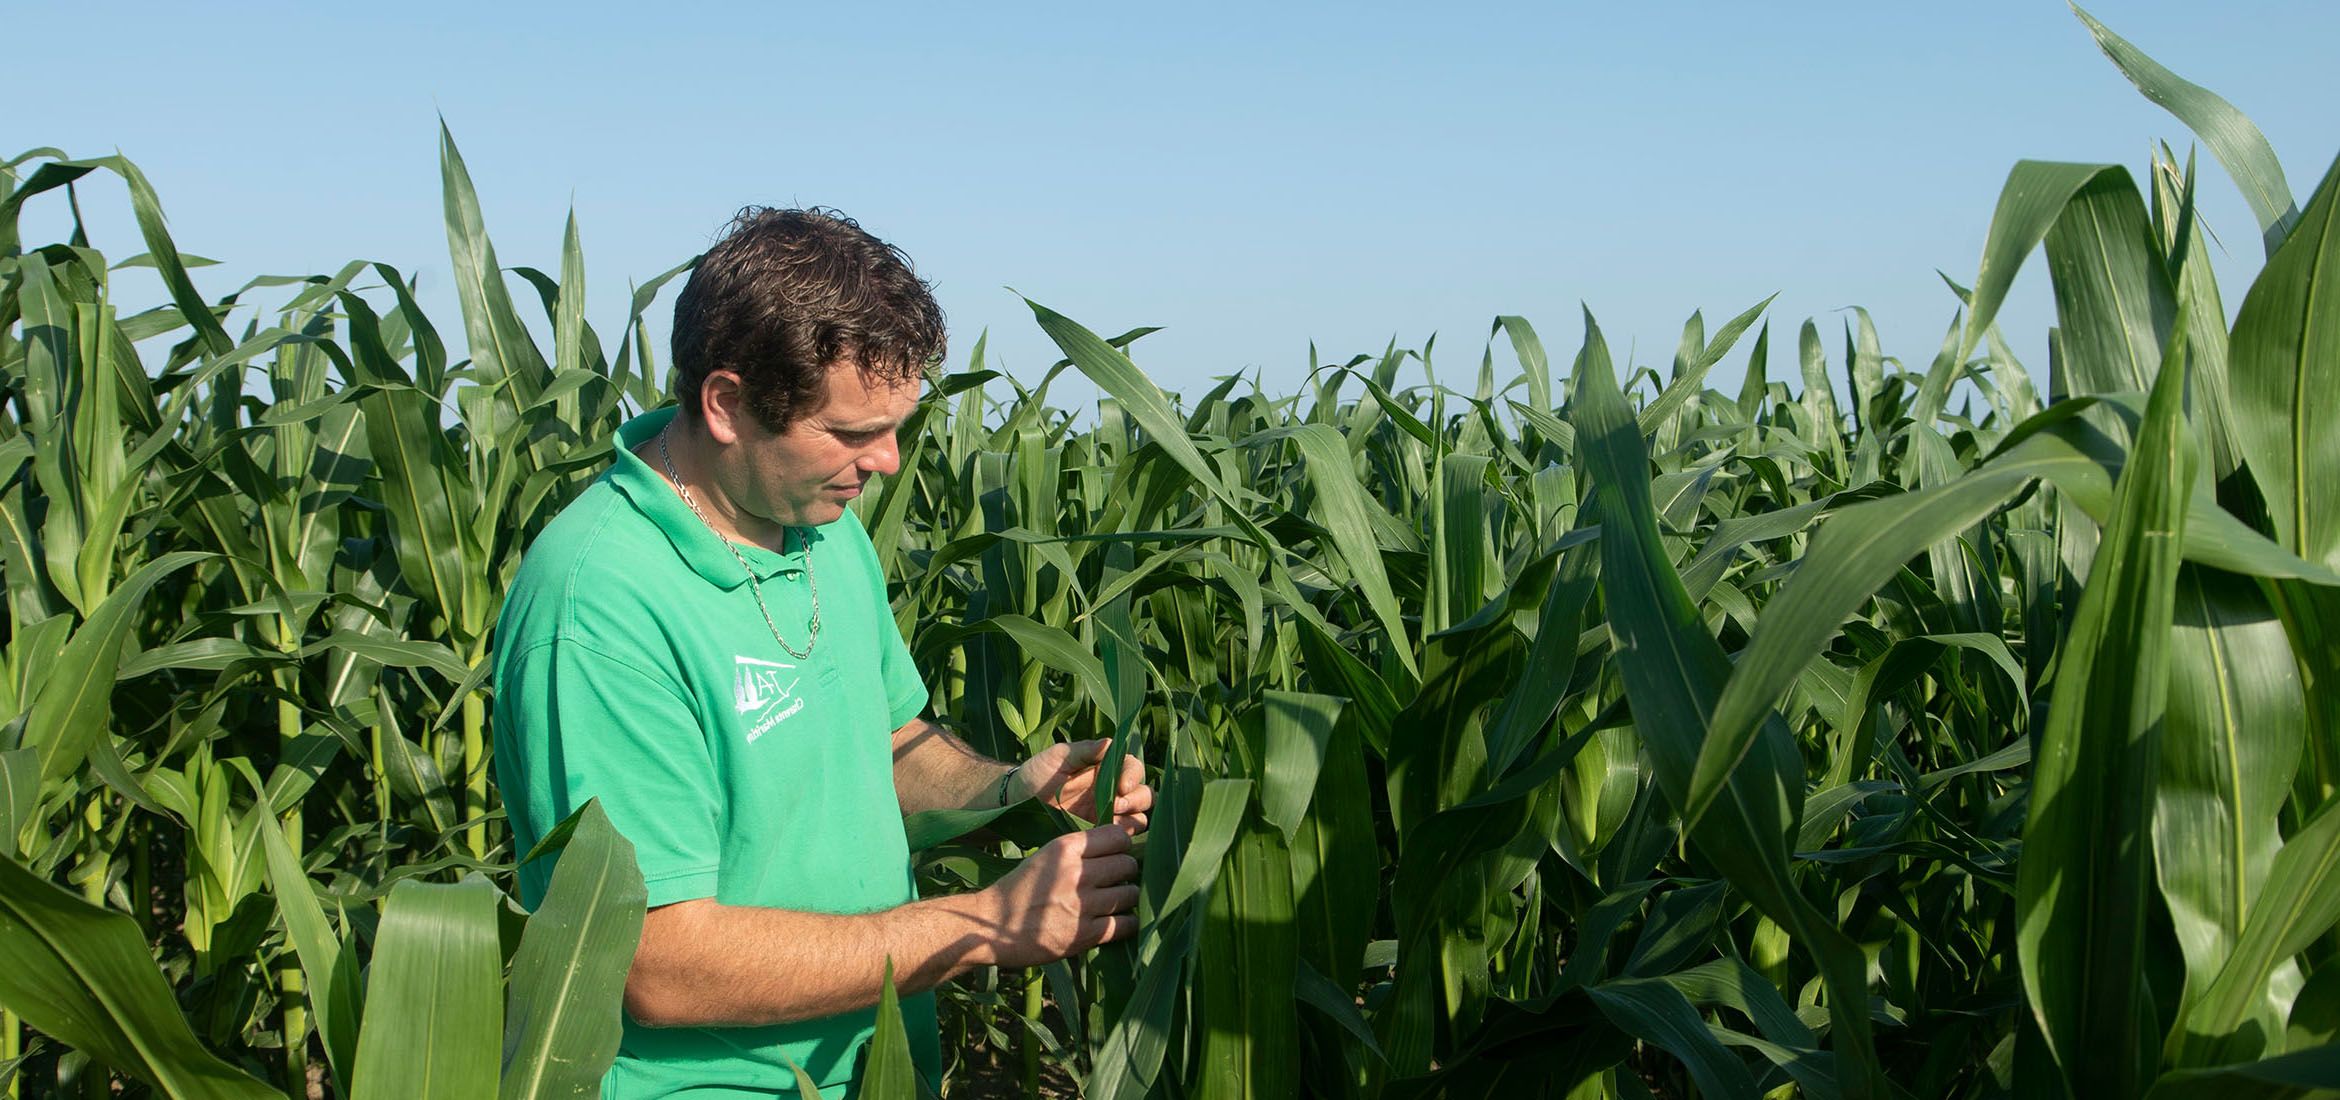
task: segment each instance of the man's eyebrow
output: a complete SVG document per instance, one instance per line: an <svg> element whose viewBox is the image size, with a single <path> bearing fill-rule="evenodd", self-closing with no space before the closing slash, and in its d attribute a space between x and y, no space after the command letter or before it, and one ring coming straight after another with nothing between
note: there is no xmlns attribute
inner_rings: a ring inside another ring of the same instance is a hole
<svg viewBox="0 0 2340 1100"><path fill-rule="evenodd" d="M904 421L900 419L888 418L880 418L874 420L858 422L842 422L831 424L832 430L853 434L876 432L899 428Z"/></svg>

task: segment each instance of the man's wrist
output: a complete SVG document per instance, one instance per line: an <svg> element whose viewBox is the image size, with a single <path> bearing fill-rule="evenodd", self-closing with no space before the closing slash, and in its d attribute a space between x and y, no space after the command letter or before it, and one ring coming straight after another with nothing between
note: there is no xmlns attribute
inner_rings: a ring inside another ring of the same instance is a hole
<svg viewBox="0 0 2340 1100"><path fill-rule="evenodd" d="M950 960L948 977L953 977L979 967L998 965L1000 950L994 938L1002 924L1001 915L986 908L991 899L987 891L976 891L971 893L947 895L914 902L912 906L928 915L946 930L946 941L957 947Z"/></svg>
<svg viewBox="0 0 2340 1100"><path fill-rule="evenodd" d="M1011 804L1009 790L1022 765L1020 763L1011 766L1001 774L994 791L995 807L1004 808Z"/></svg>

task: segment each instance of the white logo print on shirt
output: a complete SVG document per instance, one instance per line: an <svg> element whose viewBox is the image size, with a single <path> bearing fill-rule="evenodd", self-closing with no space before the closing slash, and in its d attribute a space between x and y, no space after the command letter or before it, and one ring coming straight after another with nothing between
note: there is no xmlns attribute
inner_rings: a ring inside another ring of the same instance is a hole
<svg viewBox="0 0 2340 1100"><path fill-rule="evenodd" d="M792 692L800 678L795 672L794 665L735 655L735 708L739 715L755 714L756 718L744 735L749 744L802 709L803 701Z"/></svg>

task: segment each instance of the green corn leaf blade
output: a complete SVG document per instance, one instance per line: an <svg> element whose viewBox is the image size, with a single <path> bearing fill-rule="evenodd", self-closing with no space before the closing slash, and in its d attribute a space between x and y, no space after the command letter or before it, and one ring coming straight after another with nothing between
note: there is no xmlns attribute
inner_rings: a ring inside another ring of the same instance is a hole
<svg viewBox="0 0 2340 1100"><path fill-rule="evenodd" d="M2308 754L2295 781L2294 796L2297 807L2320 805L2340 793L2340 677L2318 674L2303 676L2307 698L2306 727ZM2340 589L2319 586L2295 580L2282 580L2268 589L2305 669L2340 667Z"/></svg>
<svg viewBox="0 0 2340 1100"><path fill-rule="evenodd" d="M0 254L15 255L21 252L20 216L23 205L34 196L79 180L98 168L94 162L68 160L63 152L51 147L29 151L8 162L6 171L0 173L0 189L14 188L0 200ZM15 184L20 175L14 169L23 162L40 157L53 158L52 163L41 164L21 185Z"/></svg>
<svg viewBox="0 0 2340 1100"><path fill-rule="evenodd" d="M0 752L0 856L17 857L33 825L43 820L40 810L40 760L38 750L31 748L18 748Z"/></svg>
<svg viewBox="0 0 2340 1100"><path fill-rule="evenodd" d="M1938 361L1921 391L1919 415L1937 414L1953 380L1949 372L1966 358L1989 329L2015 275L2032 250L2044 242L2061 326L2066 395L2085 395L2140 391L2151 385L2177 302L2156 242L2158 238L2131 175L2119 166L2023 161L2011 170L1991 225L1973 297L1974 306L1954 358Z"/></svg>
<svg viewBox="0 0 2340 1100"><path fill-rule="evenodd" d="M63 781L78 769L95 739L105 735L110 721L117 665L126 640L145 608L146 597L156 584L174 572L218 555L194 551L178 551L163 555L139 568L110 593L65 644L54 668L28 714L21 746L39 750L43 782Z"/></svg>
<svg viewBox="0 0 2340 1100"><path fill-rule="evenodd" d="M1508 621L1496 621L1469 631L1448 631L1434 636L1428 644L1423 685L1393 723L1385 784L1401 857L1415 839L1417 824L1472 797L1484 784L1487 747L1483 726L1493 700L1515 686L1521 642L1518 631Z"/></svg>
<svg viewBox="0 0 2340 1100"><path fill-rule="evenodd" d="M1191 435L1177 418L1160 389L1119 350L1071 320L1027 299L1041 326L1085 375L1120 402L1123 408L1167 455L1214 496L1233 504L1220 477L1195 446Z"/></svg>
<svg viewBox="0 0 2340 1100"><path fill-rule="evenodd" d="M1066 631L1020 614L1007 614L993 617L969 626L972 633L994 632L1008 636L1029 656L1050 667L1069 674L1093 703L1106 713L1111 713L1114 704L1112 681L1107 677L1102 661Z"/></svg>
<svg viewBox="0 0 2340 1100"><path fill-rule="evenodd" d="M305 993L334 1078L345 1092L351 1085L356 1055L362 997L356 968L344 965L344 946L328 920L310 880L272 813L251 815L260 835L270 889L306 978Z"/></svg>
<svg viewBox="0 0 2340 1100"><path fill-rule="evenodd" d="M1150 936L1139 958L1137 983L1097 1053L1087 1083L1087 1095L1098 1100L1137 1100L1154 1095L1171 1035L1173 1017L1184 992L1183 976L1198 922L1176 919L1167 935Z"/></svg>
<svg viewBox="0 0 2340 1100"><path fill-rule="evenodd" d="M482 658L458 680L438 715L431 722L430 729L437 730L445 727L454 716L460 712L463 702L485 686L493 675L494 661Z"/></svg>
<svg viewBox="0 0 2340 1100"><path fill-rule="evenodd" d="M2340 1042L2340 971L2325 967L2309 978L2293 1001L2287 1025L2287 1049L2298 1051Z"/></svg>
<svg viewBox="0 0 2340 1100"><path fill-rule="evenodd" d="M782 1051L781 1058L788 1066L793 1076L798 1100L822 1100L822 1094L818 1085L807 1071Z"/></svg>
<svg viewBox="0 0 2340 1100"><path fill-rule="evenodd" d="M1598 327L1588 313L1586 346L1576 377L1575 420L1587 473L1599 496L1603 521L1603 586L1634 721L1670 800L1684 801L1703 741L1710 743L1711 714L1731 670L1729 660L1702 624L1659 540L1656 515L1649 493L1649 459L1630 409L1617 389ZM1759 748L1718 787L1711 814L1691 831L1693 842L1758 908L1789 929L1818 962L1829 992L1835 1047L1847 1066L1847 1095L1883 1095L1887 1090L1870 1038L1864 965L1858 949L1800 897L1790 879L1786 841L1801 807L1801 777L1784 724L1767 715L1748 743Z"/></svg>
<svg viewBox="0 0 2340 1100"><path fill-rule="evenodd" d="M2010 170L1990 223L1958 353L1950 362L1963 364L1990 329L2020 268L2064 217L2079 195L2094 188L2103 210L2113 210L2113 195L2123 191L2136 194L2126 170L2114 165L2061 163L2023 160ZM1928 423L1948 398L1950 378L1929 376L1912 416ZM2089 212L2085 210L2073 214L2077 230Z"/></svg>
<svg viewBox="0 0 2340 1100"><path fill-rule="evenodd" d="M1839 730L1859 730L1876 702L1911 685L1933 669L1941 656L1957 649L1977 654L2006 676L2011 689L2019 692L2023 685L2023 671L2002 637L1988 632L1921 635L1895 639L1884 652L1862 666L1838 711L1828 716ZM1860 746L1831 764L1831 782L1848 783L1870 762L1870 753Z"/></svg>
<svg viewBox="0 0 2340 1100"><path fill-rule="evenodd" d="M2290 188L2271 146L2253 122L2221 97L2177 76L2092 17L2088 12L2073 4L2073 10L2093 35L2099 47L2146 97L2170 112L2202 138L2239 186L2259 223L2269 255L2273 256L2297 215Z"/></svg>
<svg viewBox="0 0 2340 1100"><path fill-rule="evenodd" d="M1099 639L1099 653L1113 700L1110 708L1112 739L1100 764L1099 775L1118 776L1124 772L1129 755L1143 748L1143 737L1136 720L1144 705L1147 680L1152 669L1139 642L1131 611L1131 598L1125 593L1105 602L1095 618ZM1104 581L1108 584L1135 571L1135 549L1127 543L1115 543L1104 547ZM1118 784L1100 784L1096 787L1092 821L1111 821Z"/></svg>
<svg viewBox="0 0 2340 1100"><path fill-rule="evenodd" d="M1181 857L1173 883L1156 912L1157 920L1167 920L1177 913L1185 902L1214 884L1225 856L1238 835L1250 797L1253 781L1246 779L1214 779L1205 784L1191 840Z"/></svg>
<svg viewBox="0 0 2340 1100"><path fill-rule="evenodd" d="M1479 455L1452 453L1441 457L1434 470L1435 495L1430 499L1430 575L1421 619L1425 635L1436 634L1460 623L1488 601L1490 583L1501 575L1500 563L1492 560L1491 519L1485 489L1491 460Z"/></svg>
<svg viewBox="0 0 2340 1100"><path fill-rule="evenodd" d="M1310 805L1292 839L1293 894L1301 932L1301 957L1328 979L1350 984L1360 973L1380 902L1382 862L1365 756L1357 723L1345 714L1331 729L1331 740Z"/></svg>
<svg viewBox="0 0 2340 1100"><path fill-rule="evenodd" d="M2068 396L2146 391L2156 379L2164 345L2177 311L2174 290L2144 200L2125 168L2113 167L2096 173L2074 192L2047 233L2044 244L2059 321Z"/></svg>
<svg viewBox="0 0 2340 1100"><path fill-rule="evenodd" d="M585 313L586 285L581 240L573 207L567 218L563 241L561 281L554 315L555 357L553 375L557 378L580 372L586 377L603 377L597 370L589 370Z"/></svg>
<svg viewBox="0 0 2340 1100"><path fill-rule="evenodd" d="M1119 402L1125 413L1151 437L1150 441L1230 513L1229 518L1268 553L1270 584L1296 614L1311 621L1322 620L1314 605L1301 597L1281 559L1280 546L1252 516L1248 508L1205 459L1159 389L1120 349L1052 310L1025 299L1043 329L1080 371ZM1410 648L1400 645L1392 651L1409 673L1420 675Z"/></svg>
<svg viewBox="0 0 2340 1100"><path fill-rule="evenodd" d="M1879 338L1872 318L1865 308L1853 306L1857 328L1847 324L1847 358L1849 379L1853 396L1855 421L1862 429L1863 443L1873 439L1882 441L1882 435L1876 431L1871 406L1884 387L1884 359Z"/></svg>
<svg viewBox="0 0 2340 1100"><path fill-rule="evenodd" d="M905 816L905 827L909 849L914 852L923 851L979 829L1021 804L1012 802L1009 806L972 809L942 809L918 811Z"/></svg>
<svg viewBox="0 0 2340 1100"><path fill-rule="evenodd" d="M1717 1004L1732 1008L1752 1021L1767 1040L1809 1050L1815 1045L1816 1037L1781 997L1777 988L1742 961L1720 959L1666 975L1661 980L1677 989L1695 1005ZM1832 1074L1828 1084L1833 1088Z"/></svg>
<svg viewBox="0 0 2340 1100"><path fill-rule="evenodd" d="M1799 353L1804 389L1799 403L1809 423L1806 427L1820 443L1830 460L1830 467L1823 473L1833 478L1842 479L1845 459L1841 416L1827 368L1824 351L1815 325L1807 319L1799 329Z"/></svg>
<svg viewBox="0 0 2340 1100"><path fill-rule="evenodd" d="M2340 924L2340 801L2318 811L2275 855L2258 898L2233 951L2216 978L2180 1024L2171 1046L2179 1065L2202 1066L2248 1059L2270 1053L2282 1042L2281 1035L2255 1023L2270 980L2284 964Z"/></svg>
<svg viewBox="0 0 2340 1100"><path fill-rule="evenodd" d="M1988 531L1971 529L1928 545L1929 576L1937 594L1950 613L1950 624L1957 633L1979 633L1996 626L2001 617L1997 579L1972 563L1975 547L1988 545ZM1954 481L1964 473L1948 440L1927 423L1916 423L1909 428L1909 461L1904 471L1915 473L1918 484L1930 488Z"/></svg>
<svg viewBox="0 0 2340 1100"><path fill-rule="evenodd" d="M1537 635L1518 683L1508 694L1487 732L1489 774L1504 776L1562 705L1578 658L1577 645L1587 608L1597 584L1598 548L1586 545L1563 554L1538 616ZM1598 529L1580 526L1574 534L1589 534ZM1596 517L1580 513L1580 523Z"/></svg>
<svg viewBox="0 0 2340 1100"><path fill-rule="evenodd" d="M100 422L111 428L111 410L103 408L105 393L93 393L83 380L90 373L74 337L79 309L48 263L36 255L18 263L18 300L26 338L21 341L23 405L31 412L26 427L37 440L32 472L49 504L39 532L46 573L58 592L86 616L104 595L102 589L85 589L79 553L92 537L90 457L83 452L90 433Z"/></svg>
<svg viewBox="0 0 2340 1100"><path fill-rule="evenodd" d="M236 639L188 639L150 648L115 666L115 680L126 681L169 669L199 669L203 672L216 672L241 665L278 665L291 659L284 653Z"/></svg>
<svg viewBox="0 0 2340 1100"><path fill-rule="evenodd" d="M1410 660L1413 649L1402 611L1392 589L1370 512L1380 508L1365 494L1364 483L1357 475L1345 443L1331 425L1302 425L1292 436L1305 462L1311 486L1316 490L1316 509L1310 518L1329 529L1333 544L1392 647Z"/></svg>
<svg viewBox="0 0 2340 1100"><path fill-rule="evenodd" d="M442 119L440 145L444 214L454 278L474 365L487 383L500 385L496 399L516 409L533 403L549 377L549 368L517 312L496 257L468 171L451 134Z"/></svg>
<svg viewBox="0 0 2340 1100"><path fill-rule="evenodd" d="M131 196L133 213L154 268L162 280L181 316L193 327L197 339L214 354L226 353L233 345L210 304L206 302L187 274L187 267L170 236L157 194L141 170L126 158L114 156L62 163L65 168L105 168L121 176Z"/></svg>
<svg viewBox="0 0 2340 1100"><path fill-rule="evenodd" d="M2038 473L2035 464L2014 461L1986 468L1936 489L1877 500L1844 510L1821 527L1790 583L1768 604L1747 649L1741 653L1717 704L1708 737L1700 748L1684 811L1685 822L1700 822L1761 727L1764 716L1851 613L1926 546L1981 521Z"/></svg>
<svg viewBox="0 0 2340 1100"><path fill-rule="evenodd" d="M1493 328L1505 333L1512 345L1527 384L1530 405L1541 411L1549 411L1556 407L1553 403L1549 359L1538 335L1525 318L1503 314L1493 321Z"/></svg>
<svg viewBox="0 0 2340 1100"><path fill-rule="evenodd" d="M1383 1058L1378 1043L1354 1002L1352 995L1341 985L1326 977L1302 958L1294 988L1298 999L1331 1019L1377 1058Z"/></svg>
<svg viewBox="0 0 2340 1100"><path fill-rule="evenodd" d="M1689 360L1681 364L1673 380L1640 414L1639 423L1644 434L1648 436L1673 421L1689 400L1702 392L1705 378L1776 298L1775 293L1730 320Z"/></svg>
<svg viewBox="0 0 2340 1100"><path fill-rule="evenodd" d="M877 1006L875 1032L869 1042L858 1095L874 1100L920 1100L923 1089L912 1058L907 1030L893 977L893 963L890 955L886 961L880 999Z"/></svg>
<svg viewBox="0 0 2340 1100"><path fill-rule="evenodd" d="M2289 638L2257 584L2230 575L2187 565L2179 574L2172 642L2171 681L2157 786L2153 836L2155 873L2186 963L2186 987L2179 1013L2189 1012L2233 953L2281 843L2277 818L2290 793L2304 743L2298 719L2306 706ZM2280 984L2270 984L2251 1015L2269 1035L2280 1030L2290 1000Z"/></svg>
<svg viewBox="0 0 2340 1100"><path fill-rule="evenodd" d="M1588 987L1585 991L1617 1028L1667 1052L1683 1063L1702 1096L1731 1097L1752 1100L1759 1095L1754 1078L1740 1059L1730 1053L1709 1031L1709 1026L1681 991L1659 978L1617 980Z"/></svg>
<svg viewBox="0 0 2340 1100"><path fill-rule="evenodd" d="M1763 405L1769 391L1770 380L1768 374L1769 323L1767 318L1762 324L1750 352L1747 367L1743 374L1740 391L1737 397L1738 413L1743 421L1751 424L1764 413Z"/></svg>
<svg viewBox="0 0 2340 1100"><path fill-rule="evenodd" d="M2011 431L1999 451L1966 476L1936 488L1861 503L1833 515L1814 537L1795 574L1767 606L1718 703L1710 735L1702 747L1683 818L1699 821L1734 764L1752 742L1762 716L1782 696L1847 617L1928 545L1982 521L2036 477L2054 482L2061 502L2095 517L2110 517L2110 482L2123 460L2121 451L2080 415L2109 402L2083 398L2058 403ZM2308 579L2324 585L2340 581L2332 570L2302 560L2249 529L2204 493L2196 492L2183 531L2183 549L2186 560L2252 576Z"/></svg>
<svg viewBox="0 0 2340 1100"><path fill-rule="evenodd" d="M2260 1060L2212 1068L2177 1070L2161 1077L2147 1096L2149 1100L2283 1100L2329 1096L2333 1090L2340 1090L2340 1045L2325 1045Z"/></svg>
<svg viewBox="0 0 2340 1100"><path fill-rule="evenodd" d="M383 504L390 520L391 541L404 582L451 622L464 622L465 553L458 539L452 501L462 499L452 489L466 478L462 462L445 436L440 401L424 389L406 382L389 349L383 344L377 319L361 297L341 295L355 377L368 387L359 402Z"/></svg>
<svg viewBox="0 0 2340 1100"><path fill-rule="evenodd" d="M1195 1094L1208 1100L1239 1100L1292 1097L1300 1094L1296 983L1298 952L1289 852L1276 830L1249 820L1237 836L1206 902L1198 940L1194 1006L1200 1075Z"/></svg>
<svg viewBox="0 0 2340 1100"><path fill-rule="evenodd" d="M2340 475L2340 306L2332 289L2340 286L2340 160L2336 160L2318 187L2305 214L2248 291L2234 325L2230 347L2230 378L2240 446L2261 491L2278 541L2304 559L2340 568L2340 506L2331 487Z"/></svg>
<svg viewBox="0 0 2340 1100"><path fill-rule="evenodd" d="M342 630L305 646L298 652L302 658L331 653L344 653L389 667L406 668L429 668L441 674L452 684L465 684L473 679L474 669L466 664L446 645L435 641L390 638L357 631Z"/></svg>
<svg viewBox="0 0 2340 1100"><path fill-rule="evenodd" d="M2040 736L2017 880L2017 937L2026 997L2064 1079L2104 1096L2136 1096L2148 1085L2158 1046L2151 1039L2151 992L2143 982L2144 957L2152 938L2146 905L2150 880L2150 822L2168 687L2173 606L2194 457L2182 421L2185 380L2181 321L2152 394L2062 655L2048 721Z"/></svg>
<svg viewBox="0 0 2340 1100"><path fill-rule="evenodd" d="M0 1003L33 1028L117 1070L149 1082L169 1096L193 1098L266 1098L279 1094L203 1049L148 950L144 936L130 917L86 903L10 859L0 859Z"/></svg>
<svg viewBox="0 0 2340 1100"><path fill-rule="evenodd" d="M543 900L529 919L512 962L501 1067L501 1095L509 1100L541 1097L598 1096L602 1078L619 1050L625 982L644 921L646 892L631 843L613 827L595 800L570 815L575 822L561 850Z"/></svg>
<svg viewBox="0 0 2340 1100"><path fill-rule="evenodd" d="M1281 832L1287 846L1291 845L1318 785L1319 776L1332 745L1333 732L1344 701L1330 696L1274 691L1263 694L1262 726L1266 751L1260 782L1260 817Z"/></svg>
<svg viewBox="0 0 2340 1100"><path fill-rule="evenodd" d="M497 1095L503 1026L502 959L496 914L504 896L484 878L470 877L451 885L406 879L390 890L375 937L352 1093L355 1100L414 1098L418 1100L483 1100Z"/></svg>
<svg viewBox="0 0 2340 1100"><path fill-rule="evenodd" d="M2166 253L2182 254L2177 279L2178 307L2188 313L2190 393L2189 418L2210 450L2212 479L2223 482L2242 464L2233 405L2227 312L2218 290L2207 239L2197 218L2192 217L2193 181L2191 156L2182 181L2173 180L2164 162L2152 174L2156 213Z"/></svg>

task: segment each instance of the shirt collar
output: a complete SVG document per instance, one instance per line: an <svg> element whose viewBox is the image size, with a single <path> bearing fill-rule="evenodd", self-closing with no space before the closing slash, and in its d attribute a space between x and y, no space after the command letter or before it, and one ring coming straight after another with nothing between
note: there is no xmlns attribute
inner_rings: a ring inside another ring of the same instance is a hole
<svg viewBox="0 0 2340 1100"><path fill-rule="evenodd" d="M620 426L613 442L614 463L607 475L613 486L665 535L680 557L707 582L728 589L744 584L741 561L752 567L759 582L784 573L803 572L810 543L823 540L820 528L792 528L791 552L783 555L752 544L732 543L739 555L736 560L717 534L690 509L665 474L634 454L634 448L655 439L680 411L671 406L637 416Z"/></svg>

